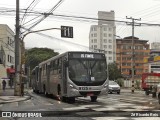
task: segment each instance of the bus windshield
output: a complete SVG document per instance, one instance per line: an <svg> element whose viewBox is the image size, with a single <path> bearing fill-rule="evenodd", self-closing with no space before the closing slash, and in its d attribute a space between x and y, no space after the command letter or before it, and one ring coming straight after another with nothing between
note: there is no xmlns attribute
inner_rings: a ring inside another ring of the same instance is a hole
<svg viewBox="0 0 160 120"><path fill-rule="evenodd" d="M107 78L106 63L105 59L102 60L98 59L99 60L94 59L73 59L69 61L69 77L75 84L80 85L101 85L105 82Z"/></svg>

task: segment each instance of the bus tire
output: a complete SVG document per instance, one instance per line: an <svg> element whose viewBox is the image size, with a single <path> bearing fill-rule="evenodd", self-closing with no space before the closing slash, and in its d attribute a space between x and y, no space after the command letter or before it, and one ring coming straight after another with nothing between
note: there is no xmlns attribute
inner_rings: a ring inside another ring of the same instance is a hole
<svg viewBox="0 0 160 120"><path fill-rule="evenodd" d="M45 85L44 85L43 89L44 95L48 97L48 94L46 90Z"/></svg>
<svg viewBox="0 0 160 120"><path fill-rule="evenodd" d="M57 88L58 100L59 100L63 102L67 101L66 100L66 97L62 96L61 89L60 85L59 84Z"/></svg>
<svg viewBox="0 0 160 120"><path fill-rule="evenodd" d="M33 89L34 94L35 93L35 89Z"/></svg>
<svg viewBox="0 0 160 120"><path fill-rule="evenodd" d="M91 102L96 102L97 100L97 96L90 96L91 100Z"/></svg>
<svg viewBox="0 0 160 120"><path fill-rule="evenodd" d="M71 103L75 103L75 97L68 97L67 100L67 102L73 104Z"/></svg>

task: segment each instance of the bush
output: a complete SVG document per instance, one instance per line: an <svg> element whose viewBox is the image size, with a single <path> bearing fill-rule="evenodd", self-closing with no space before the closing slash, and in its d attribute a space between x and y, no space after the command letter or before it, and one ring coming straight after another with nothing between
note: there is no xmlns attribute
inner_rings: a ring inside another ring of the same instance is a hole
<svg viewBox="0 0 160 120"><path fill-rule="evenodd" d="M123 79L119 79L115 81L121 86L119 87L124 87L124 80Z"/></svg>

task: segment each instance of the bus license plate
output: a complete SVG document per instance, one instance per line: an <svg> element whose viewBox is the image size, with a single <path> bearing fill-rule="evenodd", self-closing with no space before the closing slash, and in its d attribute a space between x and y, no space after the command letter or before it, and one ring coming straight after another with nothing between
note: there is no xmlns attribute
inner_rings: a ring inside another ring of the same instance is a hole
<svg viewBox="0 0 160 120"><path fill-rule="evenodd" d="M94 94L92 93L87 93L87 96L94 96Z"/></svg>

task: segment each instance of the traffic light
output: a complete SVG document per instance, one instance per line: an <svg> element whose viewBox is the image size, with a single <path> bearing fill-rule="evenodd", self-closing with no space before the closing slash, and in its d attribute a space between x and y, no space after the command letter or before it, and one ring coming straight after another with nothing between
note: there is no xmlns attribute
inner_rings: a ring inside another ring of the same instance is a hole
<svg viewBox="0 0 160 120"><path fill-rule="evenodd" d="M69 38L73 38L73 27L69 26L61 26L61 37Z"/></svg>

